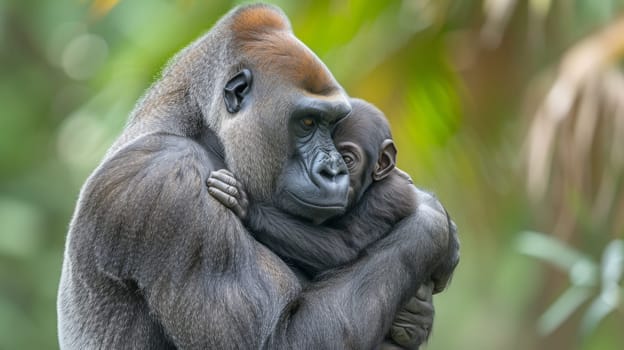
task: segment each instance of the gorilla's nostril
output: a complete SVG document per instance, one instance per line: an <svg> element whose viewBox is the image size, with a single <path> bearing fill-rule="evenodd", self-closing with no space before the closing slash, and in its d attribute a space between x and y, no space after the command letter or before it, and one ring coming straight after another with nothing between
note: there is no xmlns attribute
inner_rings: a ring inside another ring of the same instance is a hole
<svg viewBox="0 0 624 350"><path fill-rule="evenodd" d="M326 178L330 179L335 176L336 176L336 173L330 169L326 167L323 167L319 173L322 177L326 177Z"/></svg>
<svg viewBox="0 0 624 350"><path fill-rule="evenodd" d="M323 177L330 179L334 178L338 173L335 169L325 168L323 168L322 170L321 168L320 175Z"/></svg>

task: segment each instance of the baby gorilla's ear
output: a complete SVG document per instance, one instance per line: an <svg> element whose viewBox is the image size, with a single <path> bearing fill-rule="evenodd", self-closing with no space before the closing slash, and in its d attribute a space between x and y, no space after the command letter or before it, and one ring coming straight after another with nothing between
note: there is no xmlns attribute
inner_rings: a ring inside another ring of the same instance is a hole
<svg viewBox="0 0 624 350"><path fill-rule="evenodd" d="M380 147L381 151L376 165L374 169L373 176L374 181L378 181L381 180L390 174L391 171L395 168L397 151L393 141L391 139L387 139L382 142Z"/></svg>

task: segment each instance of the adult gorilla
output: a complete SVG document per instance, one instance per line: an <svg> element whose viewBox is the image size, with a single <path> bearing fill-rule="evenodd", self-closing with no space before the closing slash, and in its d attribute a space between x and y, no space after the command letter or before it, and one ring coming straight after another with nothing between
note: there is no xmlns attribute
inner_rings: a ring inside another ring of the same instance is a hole
<svg viewBox="0 0 624 350"><path fill-rule="evenodd" d="M252 197L262 200L276 197L281 208L296 215L321 219L343 212L349 182L346 169L330 138L331 127L351 110L345 94L322 63L293 36L288 22L279 10L262 4L234 9L201 38L179 53L137 106L125 130L83 187L69 231L58 300L60 346L64 349L121 348L249 349L266 348L320 349L373 348L381 341L402 301L415 293L417 285L435 275L447 275L443 269L432 270L428 267L447 254L446 233L424 240L406 228L413 224L408 217L392 233L372 246L364 258L304 290L285 263L250 236L236 215L210 197L204 184L210 172L224 167L224 159ZM430 215L446 221L446 215L432 210ZM314 128L301 121L309 117L315 120Z"/></svg>

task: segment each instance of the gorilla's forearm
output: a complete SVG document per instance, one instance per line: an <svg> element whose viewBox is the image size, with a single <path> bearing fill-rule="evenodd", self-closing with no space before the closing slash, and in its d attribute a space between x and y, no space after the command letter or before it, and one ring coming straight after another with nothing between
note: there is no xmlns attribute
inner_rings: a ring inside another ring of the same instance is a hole
<svg viewBox="0 0 624 350"><path fill-rule="evenodd" d="M332 330L346 326L335 318L323 318L323 314L328 315L340 309L338 319L342 318L348 320L355 319L363 314L367 315L365 322L373 322L375 332L370 333L370 329L359 324L345 324L349 327L344 329L343 338L350 348L367 348L366 344L378 344L386 333L398 309L409 297L415 294L417 286L428 280L436 261L440 258L432 242L427 239L414 240L414 236L419 236L428 225L422 225L422 217L411 216L399 223L394 231L367 249L367 254L348 267L327 272L318 283L312 285L304 295L298 306L298 312L291 316L295 322L305 323L305 320L296 318L309 312L313 319L321 319L325 322L331 322ZM322 338L324 334L306 333L306 335ZM322 348L320 340L316 340L317 348ZM355 290L358 298L352 297ZM376 332L380 328L384 332ZM360 304L363 299L366 304ZM414 255L420 258L413 259ZM377 318L371 315L382 316ZM323 304L319 310L319 304Z"/></svg>
<svg viewBox="0 0 624 350"><path fill-rule="evenodd" d="M227 168L211 172L207 184L209 193L222 204L231 210L240 218L253 233L256 239L268 247L291 265L300 271L305 272L308 277L313 277L320 272L344 265L356 258L366 240L355 236L345 227L336 228L326 225L313 224L310 220L292 215L269 202L250 201L242 185Z"/></svg>
<svg viewBox="0 0 624 350"><path fill-rule="evenodd" d="M352 240L348 237L349 233L342 229L336 229L323 225L314 225L301 219L293 217L286 213L268 204L255 203L250 205L248 219L244 221L259 242L264 244L281 257L293 263L311 276L330 269L344 265L356 259L361 248L347 243Z"/></svg>
<svg viewBox="0 0 624 350"><path fill-rule="evenodd" d="M381 182L373 184L352 210L343 216L332 219L326 223L318 225L293 216L267 203L252 203L249 207L249 213L245 222L259 241L266 245L281 257L289 260L312 276L331 269L343 266L355 260L364 248L388 234L400 220L416 212L417 201L411 190L413 186L402 177L393 174Z"/></svg>

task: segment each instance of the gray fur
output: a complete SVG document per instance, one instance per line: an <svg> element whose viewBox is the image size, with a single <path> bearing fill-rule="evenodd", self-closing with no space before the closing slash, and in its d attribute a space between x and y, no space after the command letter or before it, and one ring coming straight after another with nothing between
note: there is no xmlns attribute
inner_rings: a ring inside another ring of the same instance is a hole
<svg viewBox="0 0 624 350"><path fill-rule="evenodd" d="M445 250L411 238L411 231L400 228L372 247L365 258L303 291L296 277L281 259L252 238L236 216L209 196L204 182L211 171L227 166L236 174L252 196L262 199L271 195L285 159L289 156L287 120L293 101L289 100L299 83L271 71L271 60L260 62L242 52L232 26L243 16L259 11L281 15L280 10L264 5L235 8L202 37L177 54L135 108L124 131L83 186L68 233L58 300L59 341L61 349L282 349L365 349L375 347L387 331L398 306L433 272L413 262L411 256L424 256L418 262L436 261ZM229 115L224 108L222 90L226 81L243 64L256 72L258 84L250 104L236 115ZM347 99L336 83L333 92L323 98ZM225 161L219 156L225 151Z"/></svg>

